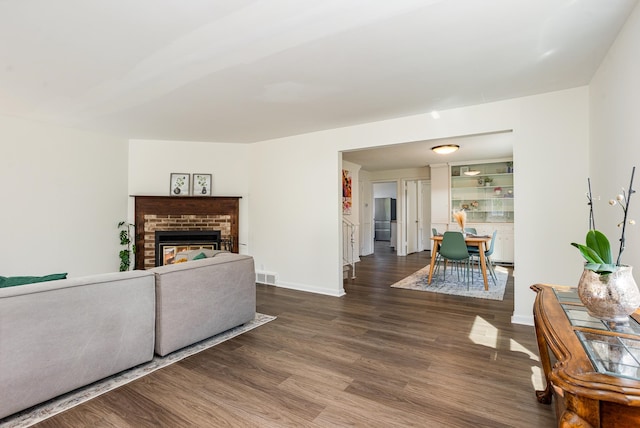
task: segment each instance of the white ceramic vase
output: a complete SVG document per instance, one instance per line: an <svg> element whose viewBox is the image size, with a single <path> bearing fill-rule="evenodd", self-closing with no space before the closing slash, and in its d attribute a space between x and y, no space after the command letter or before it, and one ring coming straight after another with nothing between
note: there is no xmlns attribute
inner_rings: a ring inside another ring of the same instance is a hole
<svg viewBox="0 0 640 428"><path fill-rule="evenodd" d="M632 266L621 266L614 272L610 274L601 274L585 269L579 281L578 288L578 296L591 315L602 320L615 323L627 323L630 315L640 306L640 292L632 274Z"/></svg>

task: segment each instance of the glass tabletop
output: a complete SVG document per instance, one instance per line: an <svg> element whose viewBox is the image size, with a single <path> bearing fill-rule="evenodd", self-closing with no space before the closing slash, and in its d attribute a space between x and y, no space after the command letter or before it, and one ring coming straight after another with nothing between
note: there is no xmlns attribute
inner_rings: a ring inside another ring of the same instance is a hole
<svg viewBox="0 0 640 428"><path fill-rule="evenodd" d="M617 376L640 380L640 324L634 319L629 316L629 322L625 324L619 324L609 323L598 318L592 317L581 303L576 289L553 289L571 325L578 328L586 328L592 330L599 330L603 333L595 331L586 332L575 328L575 332L597 372Z"/></svg>
<svg viewBox="0 0 640 428"><path fill-rule="evenodd" d="M576 332L596 370L601 373L625 377L637 380L640 379L640 340L580 331Z"/></svg>

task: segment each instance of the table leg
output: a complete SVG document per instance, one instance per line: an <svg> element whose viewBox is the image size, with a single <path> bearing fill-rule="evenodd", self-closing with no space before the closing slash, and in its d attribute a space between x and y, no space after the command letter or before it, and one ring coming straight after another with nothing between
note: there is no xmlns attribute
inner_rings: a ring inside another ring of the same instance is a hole
<svg viewBox="0 0 640 428"><path fill-rule="evenodd" d="M485 253L486 249L486 243L482 242L481 241L478 245L479 249L479 255L482 273L483 275L485 291L488 291L488 281L486 267Z"/></svg>
<svg viewBox="0 0 640 428"><path fill-rule="evenodd" d="M545 388L542 390L536 390L536 397L539 403L550 404L553 396L552 389L552 385L548 378L551 371L551 365L549 351L546 339L538 324L538 320L534 312L534 324L540 358L541 363L546 382Z"/></svg>
<svg viewBox="0 0 640 428"><path fill-rule="evenodd" d="M430 266L429 274L428 279L428 284L430 284L432 280L432 277L434 269L438 251L439 249L439 243L438 241L434 241L434 245L432 250Z"/></svg>

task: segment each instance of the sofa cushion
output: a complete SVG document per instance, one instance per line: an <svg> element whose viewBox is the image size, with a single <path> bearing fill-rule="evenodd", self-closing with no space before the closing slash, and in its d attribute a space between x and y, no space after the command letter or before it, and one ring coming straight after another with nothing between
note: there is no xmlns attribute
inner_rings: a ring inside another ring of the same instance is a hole
<svg viewBox="0 0 640 428"><path fill-rule="evenodd" d="M201 260L207 258L211 258L216 256L220 254L229 254L229 251L223 250L214 250L203 248L198 249L182 251L178 253L175 257L174 264L179 263L196 260Z"/></svg>
<svg viewBox="0 0 640 428"><path fill-rule="evenodd" d="M200 252L200 253L193 257L193 260L198 260L203 259L207 257L204 252Z"/></svg>
<svg viewBox="0 0 640 428"><path fill-rule="evenodd" d="M24 276L6 277L0 276L0 288L16 286L35 283L57 280L66 279L68 273L59 273L43 276Z"/></svg>

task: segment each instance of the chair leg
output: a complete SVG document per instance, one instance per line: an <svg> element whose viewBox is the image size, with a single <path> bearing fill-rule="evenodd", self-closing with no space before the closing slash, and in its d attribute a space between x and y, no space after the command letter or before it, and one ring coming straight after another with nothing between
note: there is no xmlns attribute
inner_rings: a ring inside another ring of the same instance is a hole
<svg viewBox="0 0 640 428"><path fill-rule="evenodd" d="M494 283L494 286L497 282L497 277L495 273L493 262L491 261L490 257L487 257L486 263L487 262L492 279Z"/></svg>
<svg viewBox="0 0 640 428"><path fill-rule="evenodd" d="M437 276L439 270L440 264L440 263L442 260L441 256L438 254L437 253L436 258L434 270L434 276Z"/></svg>
<svg viewBox="0 0 640 428"><path fill-rule="evenodd" d="M469 292L470 287L469 283L470 267L470 259L467 259L465 263L466 269L466 281L468 290ZM472 271L471 274L471 281L473 281Z"/></svg>

